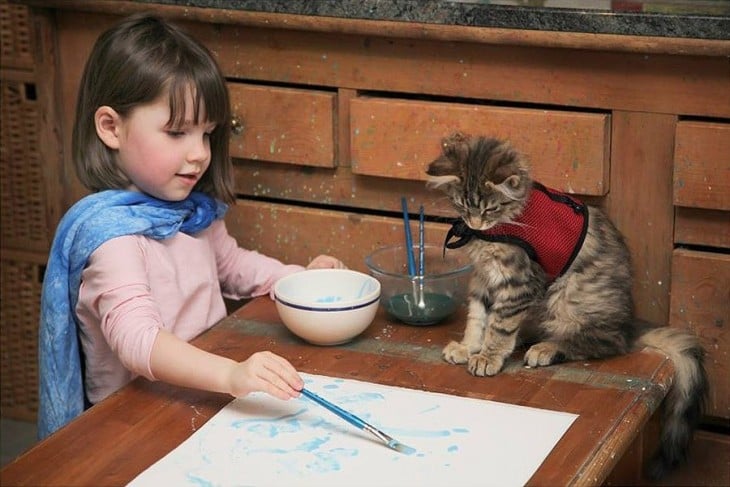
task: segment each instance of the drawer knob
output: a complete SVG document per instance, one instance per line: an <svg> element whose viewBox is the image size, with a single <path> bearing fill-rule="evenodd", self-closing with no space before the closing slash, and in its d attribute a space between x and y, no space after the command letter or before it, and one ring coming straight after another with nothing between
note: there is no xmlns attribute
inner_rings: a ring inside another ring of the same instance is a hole
<svg viewBox="0 0 730 487"><path fill-rule="evenodd" d="M231 120L231 132L235 135L240 135L243 133L244 129L244 125L242 121L239 117L234 115Z"/></svg>

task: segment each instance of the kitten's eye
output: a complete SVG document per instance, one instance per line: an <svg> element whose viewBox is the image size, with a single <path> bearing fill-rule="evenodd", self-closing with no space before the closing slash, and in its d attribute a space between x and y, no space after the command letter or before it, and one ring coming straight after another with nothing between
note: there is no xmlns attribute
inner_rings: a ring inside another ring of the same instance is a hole
<svg viewBox="0 0 730 487"><path fill-rule="evenodd" d="M482 211L485 213L490 213L494 212L498 210L499 206L491 206L486 208Z"/></svg>

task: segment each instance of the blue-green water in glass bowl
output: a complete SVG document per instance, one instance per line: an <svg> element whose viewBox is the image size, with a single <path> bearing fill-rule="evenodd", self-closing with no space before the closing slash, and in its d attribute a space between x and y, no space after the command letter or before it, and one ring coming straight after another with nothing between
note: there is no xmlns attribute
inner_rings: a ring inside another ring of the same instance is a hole
<svg viewBox="0 0 730 487"><path fill-rule="evenodd" d="M456 310L457 304L450 296L438 293L431 293L425 292L423 296L424 308L418 306L418 298L417 294L411 293L398 294L393 296L385 303L385 307L389 314L398 319L408 324L417 325L429 325L436 324L450 315Z"/></svg>

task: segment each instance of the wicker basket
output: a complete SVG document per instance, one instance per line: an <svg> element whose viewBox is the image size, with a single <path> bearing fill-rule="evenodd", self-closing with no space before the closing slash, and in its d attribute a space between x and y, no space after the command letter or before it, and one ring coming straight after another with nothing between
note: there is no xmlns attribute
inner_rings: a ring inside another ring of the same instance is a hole
<svg viewBox="0 0 730 487"><path fill-rule="evenodd" d="M2 297L0 304L0 413L1 417L35 422L38 408L38 363L37 359L39 312L44 265L35 262L3 258L0 261L0 290Z"/></svg>
<svg viewBox="0 0 730 487"><path fill-rule="evenodd" d="M0 155L0 240L1 248L44 252L50 248L50 234L46 213L45 185L38 148L39 114L38 103L35 97L35 87L30 76L28 80L16 80L0 79L1 110Z"/></svg>
<svg viewBox="0 0 730 487"><path fill-rule="evenodd" d="M10 4L7 0L0 0L0 55L1 63L3 68L25 69L33 69L33 64L31 48L30 21L29 8L23 5Z"/></svg>

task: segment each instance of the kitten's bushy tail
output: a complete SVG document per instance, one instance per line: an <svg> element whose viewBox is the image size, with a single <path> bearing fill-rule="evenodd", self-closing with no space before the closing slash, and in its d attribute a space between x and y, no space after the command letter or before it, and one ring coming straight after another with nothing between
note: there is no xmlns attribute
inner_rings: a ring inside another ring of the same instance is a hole
<svg viewBox="0 0 730 487"><path fill-rule="evenodd" d="M703 413L709 387L704 364L704 350L696 336L686 331L669 327L647 328L638 337L635 343L635 348L652 347L664 353L673 361L675 371L673 384L664 402L664 409L659 448L650 462L647 474L654 479L658 479L686 460L693 433Z"/></svg>

